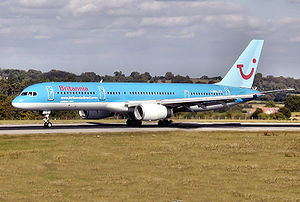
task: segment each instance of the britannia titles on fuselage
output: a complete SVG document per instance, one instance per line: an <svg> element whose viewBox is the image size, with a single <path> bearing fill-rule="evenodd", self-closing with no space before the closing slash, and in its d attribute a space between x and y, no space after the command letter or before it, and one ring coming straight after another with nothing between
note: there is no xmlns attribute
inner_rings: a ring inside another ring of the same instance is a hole
<svg viewBox="0 0 300 202"><path fill-rule="evenodd" d="M76 87L64 86L66 87L59 85L60 92L61 91L89 91L87 87L81 86L83 87Z"/></svg>

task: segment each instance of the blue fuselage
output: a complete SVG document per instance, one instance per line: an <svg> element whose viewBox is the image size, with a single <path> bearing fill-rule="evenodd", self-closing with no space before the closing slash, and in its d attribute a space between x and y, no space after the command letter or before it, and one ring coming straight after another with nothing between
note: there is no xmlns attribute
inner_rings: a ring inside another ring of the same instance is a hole
<svg viewBox="0 0 300 202"><path fill-rule="evenodd" d="M24 89L21 94L14 99L12 103L15 107L22 109L35 110L98 110L104 108L107 110L118 111L126 111L127 109L124 103L131 101L141 101L185 98L208 97L251 94L259 93L258 91L250 89L224 86L212 84L190 84L156 83L107 83L85 82L49 82L47 83L41 83L32 85ZM235 102L241 102L245 100L238 100Z"/></svg>

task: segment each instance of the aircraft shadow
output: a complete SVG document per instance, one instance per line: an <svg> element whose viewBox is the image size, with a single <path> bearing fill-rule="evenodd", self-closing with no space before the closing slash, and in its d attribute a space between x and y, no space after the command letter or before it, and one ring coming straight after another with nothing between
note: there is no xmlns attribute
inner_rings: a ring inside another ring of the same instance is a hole
<svg viewBox="0 0 300 202"><path fill-rule="evenodd" d="M50 130L53 128L58 129L94 129L101 128L105 129L122 128L164 128L166 127L161 127L155 124L145 124L141 126L136 127L132 126L129 127L122 123L106 123L90 122L86 122L89 124L79 124L77 125L73 124L67 125L53 124L52 128L44 128L42 124L40 125L34 125L6 126L8 125L2 126L0 124L0 131L7 130L21 130L19 131L26 130ZM183 123L172 123L168 128L188 129L203 128L230 128L234 129L243 128L256 128L254 127L267 128L271 127L274 128L279 128L286 127L295 128L300 127L300 123L292 124L288 123L284 124L268 123L250 123L252 124L246 123L187 123L181 122Z"/></svg>

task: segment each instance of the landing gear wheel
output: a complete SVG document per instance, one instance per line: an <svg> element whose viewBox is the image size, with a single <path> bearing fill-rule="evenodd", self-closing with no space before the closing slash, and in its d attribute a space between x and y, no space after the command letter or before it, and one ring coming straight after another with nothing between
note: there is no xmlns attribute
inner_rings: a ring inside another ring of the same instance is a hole
<svg viewBox="0 0 300 202"><path fill-rule="evenodd" d="M47 127L50 128L52 127L52 123L50 122L48 122Z"/></svg>
<svg viewBox="0 0 300 202"><path fill-rule="evenodd" d="M170 124L174 121L170 120L164 119L166 120L159 120L158 122L158 126L162 127L166 127L170 125Z"/></svg>
<svg viewBox="0 0 300 202"><path fill-rule="evenodd" d="M52 111L43 111L42 113L44 116L44 120L43 118L44 123L44 127L47 128L51 128L52 127L52 123L50 122L49 121L49 116L51 112Z"/></svg>
<svg viewBox="0 0 300 202"><path fill-rule="evenodd" d="M142 125L142 121L141 120L137 120L129 119L126 121L127 126L141 126Z"/></svg>
<svg viewBox="0 0 300 202"><path fill-rule="evenodd" d="M127 127L128 126L132 126L134 124L132 122L134 121L130 119L129 118L126 122Z"/></svg>
<svg viewBox="0 0 300 202"><path fill-rule="evenodd" d="M52 127L52 123L50 122L46 122L45 124L44 122L44 127L47 128L51 128Z"/></svg>
<svg viewBox="0 0 300 202"><path fill-rule="evenodd" d="M140 121L136 120L135 124L137 125L135 126L141 126L142 125L142 121Z"/></svg>

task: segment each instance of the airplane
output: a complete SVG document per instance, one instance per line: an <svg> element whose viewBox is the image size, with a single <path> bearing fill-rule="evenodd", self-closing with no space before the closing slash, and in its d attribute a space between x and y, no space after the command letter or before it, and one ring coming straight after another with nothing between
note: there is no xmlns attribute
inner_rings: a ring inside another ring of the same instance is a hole
<svg viewBox="0 0 300 202"><path fill-rule="evenodd" d="M211 84L189 84L167 83L126 83L92 82L49 82L34 84L24 89L12 102L13 107L24 110L36 110L41 111L44 116L44 127L48 128L52 127L49 117L52 110L78 110L80 116L84 119L100 119L112 116L116 113L125 113L129 117L126 123L129 126L140 126L143 121L158 121L158 126L167 126L171 124L171 120L167 120L175 113L180 112L198 112L212 110L224 109L242 103L256 99L265 94L287 91L291 91L294 89L285 89L260 92L252 88L255 74L263 46L264 40L252 40L225 76L219 83Z"/></svg>

